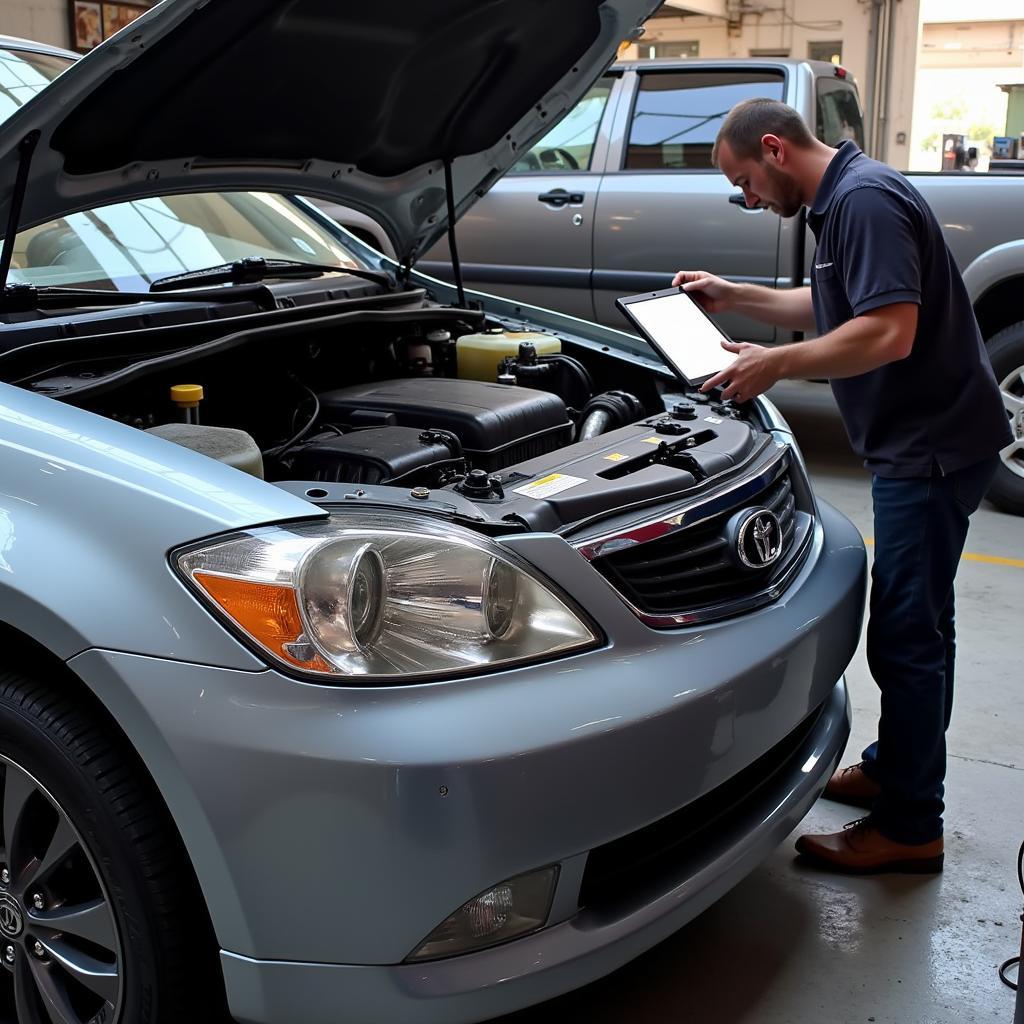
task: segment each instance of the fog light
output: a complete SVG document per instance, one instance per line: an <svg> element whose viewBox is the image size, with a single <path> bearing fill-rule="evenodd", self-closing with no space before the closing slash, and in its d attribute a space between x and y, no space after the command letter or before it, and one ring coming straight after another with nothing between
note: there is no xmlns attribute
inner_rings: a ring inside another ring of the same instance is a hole
<svg viewBox="0 0 1024 1024"><path fill-rule="evenodd" d="M512 878L482 893L466 903L437 927L406 961L418 961L443 958L496 945L536 930L543 926L549 914L558 868L553 866Z"/></svg>

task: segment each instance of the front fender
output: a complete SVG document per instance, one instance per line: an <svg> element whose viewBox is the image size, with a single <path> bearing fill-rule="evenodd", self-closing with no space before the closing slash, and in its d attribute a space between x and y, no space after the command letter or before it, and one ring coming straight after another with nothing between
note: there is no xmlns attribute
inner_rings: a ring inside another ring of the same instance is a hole
<svg viewBox="0 0 1024 1024"><path fill-rule="evenodd" d="M195 600L171 570L166 556L176 546L226 531L283 520L315 517L325 514L298 497L216 461L149 434L10 385L0 384L0 618L65 660L90 646L243 669L264 667Z"/></svg>

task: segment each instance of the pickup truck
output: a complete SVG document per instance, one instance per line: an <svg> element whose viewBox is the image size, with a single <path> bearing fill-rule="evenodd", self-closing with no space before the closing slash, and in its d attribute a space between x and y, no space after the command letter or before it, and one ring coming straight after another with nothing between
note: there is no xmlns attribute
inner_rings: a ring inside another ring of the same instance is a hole
<svg viewBox="0 0 1024 1024"><path fill-rule="evenodd" d="M802 114L819 139L833 146L850 137L864 147L862 116L855 83L845 70L830 63L776 59L627 61L613 65L580 102L458 221L457 245L467 287L512 297L624 330L628 326L614 304L618 296L666 286L674 270L700 267L731 279L784 288L808 284L814 242L802 214L788 220L744 205L742 196L711 163L711 148L723 118L735 102L762 95L784 100ZM966 282L1016 435L988 497L1004 510L1024 513L1024 175L939 172L907 175L933 207ZM794 334L727 314L718 322L734 338L772 344L794 340ZM452 277L447 242L421 255L416 268L443 279ZM358 234L373 238L367 227L349 225Z"/></svg>

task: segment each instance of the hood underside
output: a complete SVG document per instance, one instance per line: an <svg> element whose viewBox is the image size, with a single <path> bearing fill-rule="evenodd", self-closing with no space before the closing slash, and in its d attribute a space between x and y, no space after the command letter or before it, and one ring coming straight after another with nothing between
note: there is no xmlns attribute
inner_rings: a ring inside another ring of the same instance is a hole
<svg viewBox="0 0 1024 1024"><path fill-rule="evenodd" d="M22 138L40 131L20 223L23 228L81 209L152 195L234 189L260 189L319 196L360 209L379 220L400 254L408 257L432 244L446 229L443 161L453 160L453 190L459 215L533 142L565 115L614 57L617 47L657 5L657 0L406 0L363 6L334 0L167 0L81 60L6 122L0 130L0 224L6 223Z"/></svg>

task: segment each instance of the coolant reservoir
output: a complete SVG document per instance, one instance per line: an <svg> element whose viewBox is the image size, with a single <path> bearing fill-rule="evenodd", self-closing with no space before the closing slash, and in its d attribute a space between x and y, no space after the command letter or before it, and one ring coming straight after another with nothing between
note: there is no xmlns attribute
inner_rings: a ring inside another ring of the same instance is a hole
<svg viewBox="0 0 1024 1024"><path fill-rule="evenodd" d="M509 332L498 328L482 333L463 335L456 342L457 362L457 374L459 378L494 383L497 377L499 363L507 356L517 356L521 343L532 343L538 356L561 353L561 341L549 335L537 332Z"/></svg>

